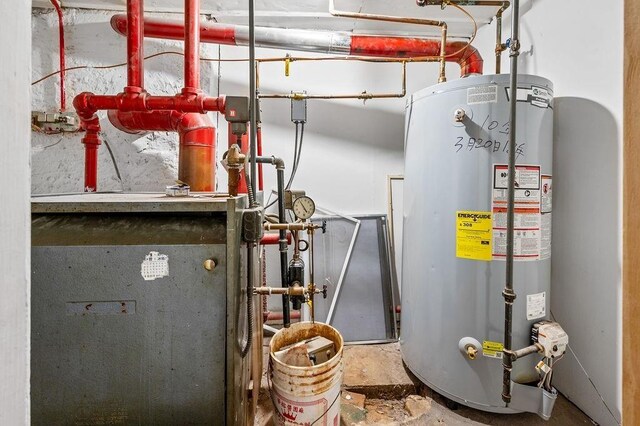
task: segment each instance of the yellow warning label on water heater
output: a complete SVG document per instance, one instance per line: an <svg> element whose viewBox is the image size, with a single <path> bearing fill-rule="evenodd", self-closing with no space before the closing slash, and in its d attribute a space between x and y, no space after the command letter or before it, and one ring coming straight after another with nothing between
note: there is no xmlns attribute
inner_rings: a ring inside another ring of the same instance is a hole
<svg viewBox="0 0 640 426"><path fill-rule="evenodd" d="M488 341L483 341L483 355L487 357L498 358L502 359L503 351L504 347L502 343L498 342Z"/></svg>
<svg viewBox="0 0 640 426"><path fill-rule="evenodd" d="M492 261L492 213L481 211L457 211L456 228L456 257L467 259L488 261Z"/></svg>

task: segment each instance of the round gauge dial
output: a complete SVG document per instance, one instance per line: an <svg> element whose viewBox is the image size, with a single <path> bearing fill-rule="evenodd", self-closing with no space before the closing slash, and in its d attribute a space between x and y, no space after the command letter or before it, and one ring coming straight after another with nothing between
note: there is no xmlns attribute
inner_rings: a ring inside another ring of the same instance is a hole
<svg viewBox="0 0 640 426"><path fill-rule="evenodd" d="M315 203L310 197L302 196L295 199L292 206L292 210L297 218L305 220L313 216L315 212Z"/></svg>

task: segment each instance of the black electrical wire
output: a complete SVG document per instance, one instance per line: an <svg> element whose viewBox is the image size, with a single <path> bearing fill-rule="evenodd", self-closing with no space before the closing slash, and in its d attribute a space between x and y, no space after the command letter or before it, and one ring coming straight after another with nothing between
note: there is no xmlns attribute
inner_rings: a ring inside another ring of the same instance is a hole
<svg viewBox="0 0 640 426"><path fill-rule="evenodd" d="M105 137L104 142L106 147L108 151L112 161L115 172L121 184L123 184L123 181L113 152L108 142Z"/></svg>
<svg viewBox="0 0 640 426"><path fill-rule="evenodd" d="M292 183L295 177L298 167L300 161L303 141L304 131L304 122L302 122L300 128L299 144L295 148L298 150L294 156L294 163L291 174L290 178L286 186L286 189L290 189ZM296 123L296 127L299 125Z"/></svg>
<svg viewBox="0 0 640 426"><path fill-rule="evenodd" d="M295 133L294 154L291 171L290 177L284 189L290 189L296 174L301 155L303 138L304 132L304 123L295 122ZM264 208L267 209L274 205L278 201L277 197Z"/></svg>

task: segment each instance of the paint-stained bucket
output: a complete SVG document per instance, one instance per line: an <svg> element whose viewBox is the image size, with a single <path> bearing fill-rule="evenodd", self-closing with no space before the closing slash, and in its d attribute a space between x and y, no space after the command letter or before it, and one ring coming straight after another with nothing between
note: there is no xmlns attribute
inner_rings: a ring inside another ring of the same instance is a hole
<svg viewBox="0 0 640 426"><path fill-rule="evenodd" d="M271 383L271 396L276 410L274 418L277 425L297 425L332 426L340 424L340 390L342 382L343 370L342 356L343 348L343 338L337 330L330 326L322 323L300 322L278 332L272 337L270 344L269 375ZM326 361L318 364L306 367L288 365L276 357L275 353L288 346L318 336L331 340L334 344L335 354Z"/></svg>

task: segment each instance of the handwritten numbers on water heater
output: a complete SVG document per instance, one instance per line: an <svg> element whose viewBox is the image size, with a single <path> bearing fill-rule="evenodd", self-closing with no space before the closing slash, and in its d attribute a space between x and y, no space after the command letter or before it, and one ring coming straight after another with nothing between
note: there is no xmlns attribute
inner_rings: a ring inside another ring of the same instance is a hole
<svg viewBox="0 0 640 426"><path fill-rule="evenodd" d="M492 119L488 114L480 127L479 131L474 129L475 134L487 133L489 136L497 134L500 138L486 139L478 137L473 137L468 135L462 136L457 136L454 142L454 147L457 153L463 151L469 152L478 149L482 149L487 150L491 153L500 152L508 154L509 150L507 141L510 128L510 121L502 122ZM516 157L518 158L524 155L526 142L516 144ZM498 135L505 135L504 138Z"/></svg>

